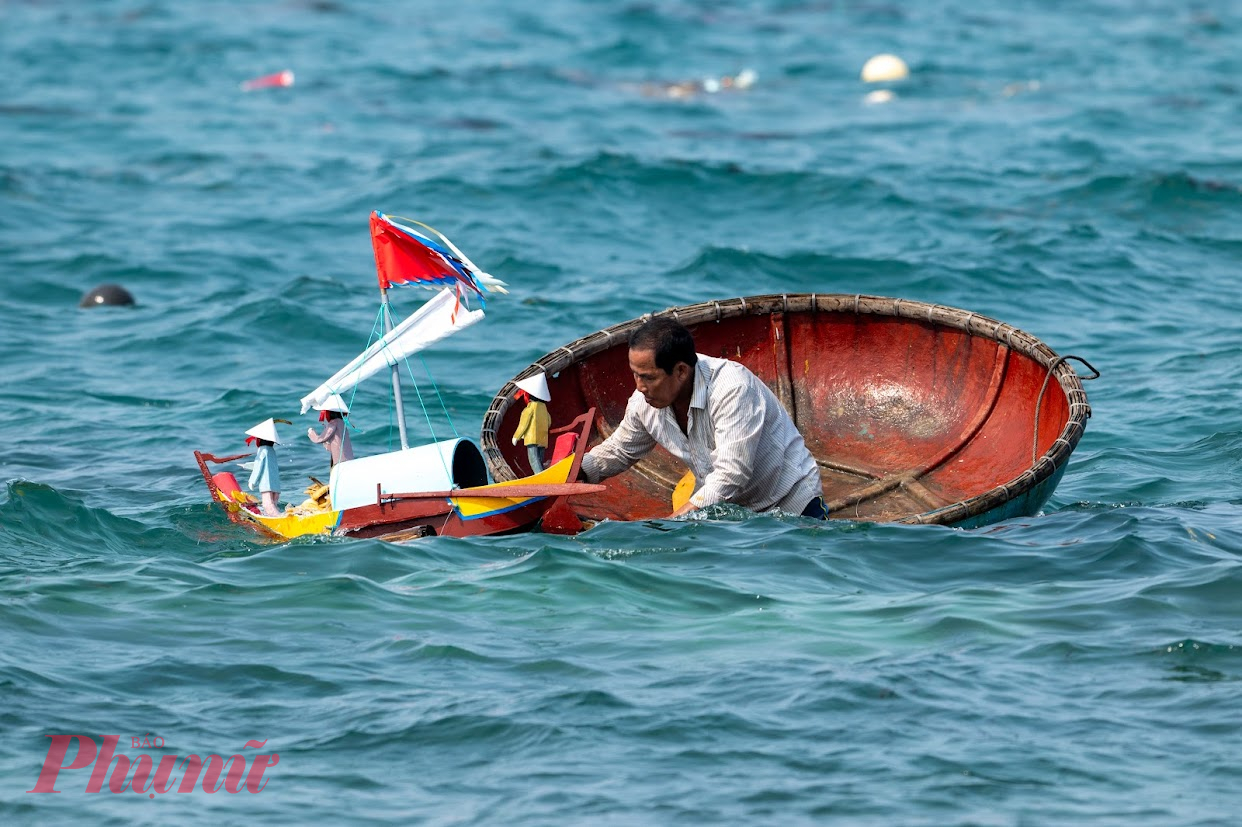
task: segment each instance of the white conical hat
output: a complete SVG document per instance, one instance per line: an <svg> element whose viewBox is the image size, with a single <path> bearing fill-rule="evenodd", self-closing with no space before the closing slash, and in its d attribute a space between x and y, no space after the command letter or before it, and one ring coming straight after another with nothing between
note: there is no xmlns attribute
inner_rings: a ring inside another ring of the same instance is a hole
<svg viewBox="0 0 1242 827"><path fill-rule="evenodd" d="M315 410L326 411L332 411L344 414L348 414L350 410L348 406L340 395L334 393L329 396L320 404L314 406Z"/></svg>
<svg viewBox="0 0 1242 827"><path fill-rule="evenodd" d="M281 444L279 440L274 419L269 418L248 430L245 435L272 442L276 444Z"/></svg>
<svg viewBox="0 0 1242 827"><path fill-rule="evenodd" d="M515 383L518 388L525 391L533 397L545 402L550 401L550 394L545 374L542 372L518 381Z"/></svg>

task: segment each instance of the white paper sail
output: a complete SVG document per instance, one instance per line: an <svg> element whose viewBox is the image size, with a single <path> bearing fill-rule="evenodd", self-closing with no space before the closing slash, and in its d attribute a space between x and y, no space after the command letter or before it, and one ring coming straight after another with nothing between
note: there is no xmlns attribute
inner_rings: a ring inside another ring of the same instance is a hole
<svg viewBox="0 0 1242 827"><path fill-rule="evenodd" d="M484 310L468 310L464 305L459 305L453 290L444 289L415 312L374 343L365 351L309 394L301 399L301 413L305 414L313 406L321 403L334 393L344 395L360 382L379 371L390 368L401 360L456 332L470 326L484 317Z"/></svg>

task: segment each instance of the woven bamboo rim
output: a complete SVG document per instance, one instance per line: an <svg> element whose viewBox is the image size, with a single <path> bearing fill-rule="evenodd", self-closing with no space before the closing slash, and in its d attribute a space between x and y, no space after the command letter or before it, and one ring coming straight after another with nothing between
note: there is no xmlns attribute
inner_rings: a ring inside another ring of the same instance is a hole
<svg viewBox="0 0 1242 827"><path fill-rule="evenodd" d="M1042 365L1057 380L1069 403L1069 419L1052 446L1019 476L975 497L895 521L900 523L952 525L979 515L1023 495L1053 476L1065 463L1083 435L1091 411L1082 382L1070 365L1039 339L1015 327L974 312L905 299L855 294L799 294L758 295L675 307L620 323L576 340L543 356L504 385L494 398L482 421L481 441L484 457L496 482L517 479L496 444L495 434L504 416L516 399L516 382L541 371L553 376L580 360L627 341L631 332L651 317L670 317L687 326L750 315L768 315L775 312L822 312L844 314L891 316L921 321L999 342Z"/></svg>

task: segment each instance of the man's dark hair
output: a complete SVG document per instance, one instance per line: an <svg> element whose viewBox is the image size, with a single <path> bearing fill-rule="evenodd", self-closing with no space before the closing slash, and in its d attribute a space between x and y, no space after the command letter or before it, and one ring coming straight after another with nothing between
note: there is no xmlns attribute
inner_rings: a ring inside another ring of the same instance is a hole
<svg viewBox="0 0 1242 827"><path fill-rule="evenodd" d="M688 329L673 319L666 317L657 317L649 320L634 330L629 339L629 350L650 351L654 353L656 366L669 375L677 363L683 362L692 368L697 364L697 355L692 334Z"/></svg>

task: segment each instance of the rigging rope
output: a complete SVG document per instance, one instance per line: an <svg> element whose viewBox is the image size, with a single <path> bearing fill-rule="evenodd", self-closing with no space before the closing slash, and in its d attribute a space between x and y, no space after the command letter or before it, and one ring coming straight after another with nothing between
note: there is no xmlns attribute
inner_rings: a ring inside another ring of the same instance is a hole
<svg viewBox="0 0 1242 827"><path fill-rule="evenodd" d="M391 362L401 361L405 366L429 429L433 444L440 441L436 435L434 426L418 382L415 378L408 358L390 359ZM456 438L460 437L444 402L443 397L422 355L419 356L450 427ZM390 385L390 403L389 407L390 417L388 435L389 450L391 452L393 424L396 415L395 392ZM446 479L453 481L452 472L442 452L437 452L444 467ZM375 333L381 323L386 305L381 304L380 310L372 332L372 342L375 337ZM385 346L382 350L387 354L389 349Z"/></svg>

